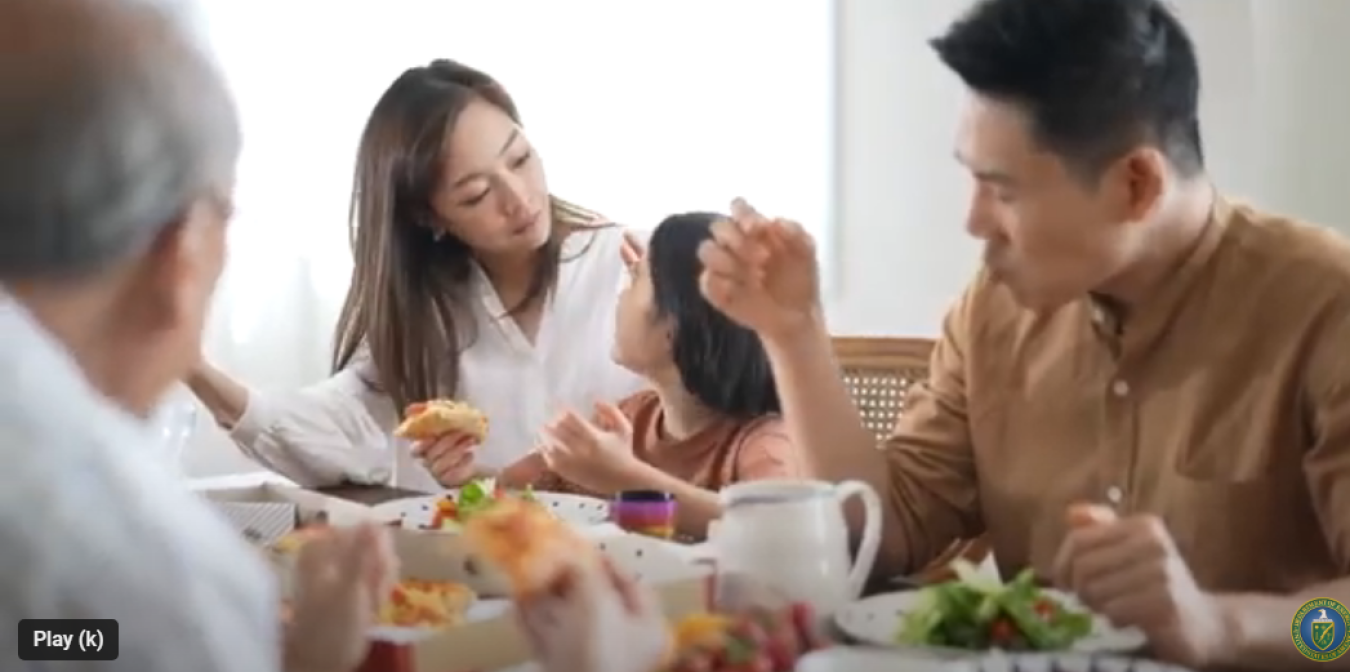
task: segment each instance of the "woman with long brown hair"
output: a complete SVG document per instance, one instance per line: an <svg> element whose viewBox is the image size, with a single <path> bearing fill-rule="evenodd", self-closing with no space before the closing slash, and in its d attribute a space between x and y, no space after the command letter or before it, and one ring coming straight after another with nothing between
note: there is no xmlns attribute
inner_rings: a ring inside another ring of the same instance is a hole
<svg viewBox="0 0 1350 672"><path fill-rule="evenodd" d="M616 302L635 251L622 229L597 223L596 214L551 195L539 157L525 135L515 104L501 85L485 73L453 61L441 60L407 70L388 87L372 111L360 141L352 197L351 235L355 258L352 280L336 330L332 377L292 396L254 392L204 363L187 383L246 454L276 472L311 487L341 482L388 483L426 491L511 465L535 445L536 432L561 407L584 407L634 393L643 383L610 361ZM463 436L448 436L429 445L406 445L390 436L407 404L439 396L464 400L486 413L492 426L482 446Z"/></svg>

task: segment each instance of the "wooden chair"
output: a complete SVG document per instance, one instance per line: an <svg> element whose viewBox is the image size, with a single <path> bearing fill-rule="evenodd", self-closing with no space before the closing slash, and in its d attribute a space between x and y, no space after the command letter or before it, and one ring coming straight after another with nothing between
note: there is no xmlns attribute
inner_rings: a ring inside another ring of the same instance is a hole
<svg viewBox="0 0 1350 672"><path fill-rule="evenodd" d="M929 360L934 343L931 339L906 338L834 337L833 342L835 354L843 371L844 378L865 427L874 433L879 445L889 437L904 406L904 398L911 386L928 378ZM988 545L983 539L958 541L916 577L921 583L942 581L951 579L949 564L959 557L978 564L988 556Z"/></svg>
<svg viewBox="0 0 1350 672"><path fill-rule="evenodd" d="M874 433L879 443L889 437L894 427L897 417L903 409L904 397L910 386L927 378L933 341L928 339L908 338L834 337L833 342L834 352L843 370L844 378L865 427Z"/></svg>

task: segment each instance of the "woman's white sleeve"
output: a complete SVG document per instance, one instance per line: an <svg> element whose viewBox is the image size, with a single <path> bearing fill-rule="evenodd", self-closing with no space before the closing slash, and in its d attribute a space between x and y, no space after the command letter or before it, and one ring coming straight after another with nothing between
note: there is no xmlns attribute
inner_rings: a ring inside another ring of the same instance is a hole
<svg viewBox="0 0 1350 672"><path fill-rule="evenodd" d="M359 355L348 367L326 380L296 392L281 394L250 391L246 410L228 434L249 458L305 487L321 487L347 482L362 484L388 484L392 478L395 464L393 431L399 416L390 398L376 389L374 370L369 359Z"/></svg>

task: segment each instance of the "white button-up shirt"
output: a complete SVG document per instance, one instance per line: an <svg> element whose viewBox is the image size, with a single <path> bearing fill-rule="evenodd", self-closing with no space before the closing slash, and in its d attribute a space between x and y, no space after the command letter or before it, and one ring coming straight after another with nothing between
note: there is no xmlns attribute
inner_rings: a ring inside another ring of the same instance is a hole
<svg viewBox="0 0 1350 672"><path fill-rule="evenodd" d="M280 669L280 627L274 581L262 560L211 506L189 491L164 463L146 426L94 391L69 355L16 303L0 292L0 485L0 623L0 649L7 658L0 669L42 671L61 670L147 672L266 672ZM14 657L18 647L16 622L25 619L97 618L119 621L119 659L106 662L20 662Z"/></svg>
<svg viewBox="0 0 1350 672"><path fill-rule="evenodd" d="M540 326L532 346L506 312L482 271L475 273L476 299L470 307L479 333L460 354L461 388L447 393L482 410L491 421L487 439L477 452L477 463L488 468L501 468L522 457L537 444L536 433L556 412L569 408L589 413L597 401L615 402L643 388L643 380L612 362L617 299L629 276L620 256L625 231L617 226L571 235L564 245L558 283L544 309ZM414 490L437 491L441 486L409 452L408 443L391 437L400 415L387 395L377 392L366 382L377 378L368 357L360 356L345 370L309 388L288 394L250 393L247 410L231 430L231 438L254 460L304 486L322 486L342 482L390 484Z"/></svg>

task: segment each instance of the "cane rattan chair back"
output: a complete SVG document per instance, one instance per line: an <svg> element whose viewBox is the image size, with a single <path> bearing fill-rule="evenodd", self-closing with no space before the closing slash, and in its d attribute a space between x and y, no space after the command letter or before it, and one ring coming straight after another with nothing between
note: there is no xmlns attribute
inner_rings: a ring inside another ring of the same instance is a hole
<svg viewBox="0 0 1350 672"><path fill-rule="evenodd" d="M903 410L905 396L911 387L927 378L934 340L917 338L834 337L833 342L835 355L842 369L844 378L865 427L873 432L879 445L891 434L897 418ZM957 541L936 561L916 576L919 581L927 583L952 579L949 565L955 558L964 558L979 565L988 555L988 546L983 539Z"/></svg>

